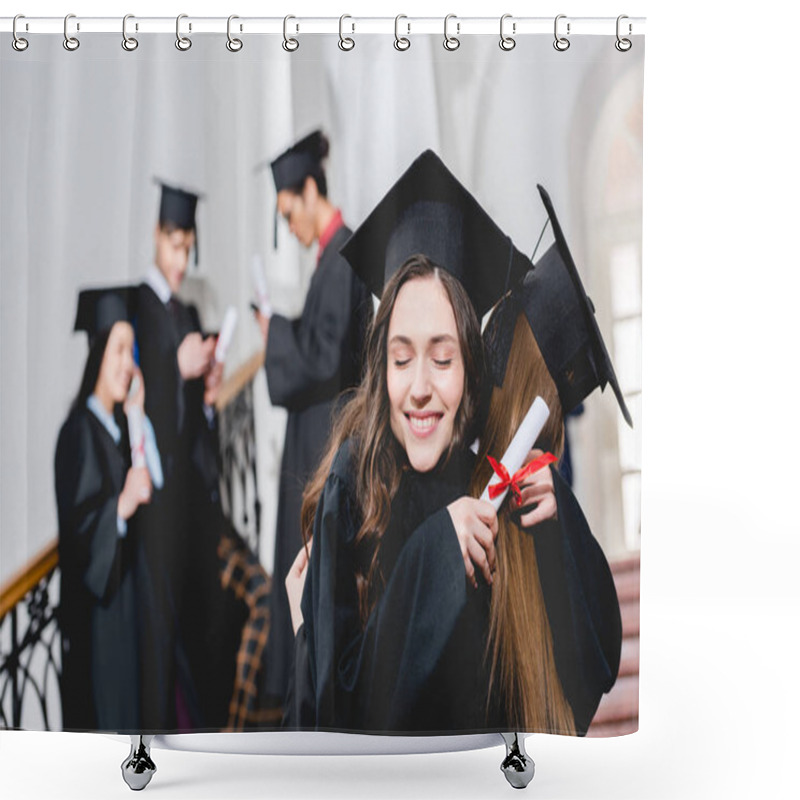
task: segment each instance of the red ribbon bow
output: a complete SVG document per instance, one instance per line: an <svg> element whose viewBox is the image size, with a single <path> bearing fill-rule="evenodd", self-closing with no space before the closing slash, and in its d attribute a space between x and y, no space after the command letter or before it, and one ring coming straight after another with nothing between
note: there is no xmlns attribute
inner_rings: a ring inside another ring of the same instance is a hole
<svg viewBox="0 0 800 800"><path fill-rule="evenodd" d="M488 455L487 457L494 471L501 480L497 483L489 486L488 490L490 499L494 499L509 488L513 491L519 504L522 498L519 484L527 477L542 468L558 460L553 454L547 452L534 459L510 476L505 466Z"/></svg>

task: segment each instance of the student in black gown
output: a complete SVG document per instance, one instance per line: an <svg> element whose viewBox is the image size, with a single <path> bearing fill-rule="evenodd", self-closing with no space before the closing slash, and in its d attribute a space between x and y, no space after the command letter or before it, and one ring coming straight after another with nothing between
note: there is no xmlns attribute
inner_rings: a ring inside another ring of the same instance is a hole
<svg viewBox="0 0 800 800"><path fill-rule="evenodd" d="M87 290L80 293L75 329L87 331L91 345L79 392L59 434L54 463L59 526L59 560L61 575L59 617L62 647L61 693L64 730L138 731L140 727L140 680L139 605L151 590L140 560L142 507L150 502L153 490L163 485L160 461L151 424L144 418L146 466L133 466L123 405L143 408L144 390L142 381L132 397L127 397L136 369L133 356L134 334L130 323L134 293L129 289Z"/></svg>
<svg viewBox="0 0 800 800"><path fill-rule="evenodd" d="M298 684L287 712L292 726L360 730L421 730L442 722L442 717L403 719L404 707L428 682L447 637L434 610L456 583L466 591L466 580L474 581L476 568L490 581L495 517L492 505L464 496L472 459L466 447L472 442L483 382L479 318L530 265L430 150L412 164L343 249L343 254L382 300L367 343L365 380L337 423L326 458L308 491L303 513L304 529L314 533L308 577L302 599L303 630L298 638ZM424 559L405 572L398 594L395 565L405 556L408 538L418 524L440 508L455 535L445 540L458 569L440 577L437 559ZM499 277L480 268L501 258L507 270Z"/></svg>
<svg viewBox="0 0 800 800"><path fill-rule="evenodd" d="M147 730L164 731L193 727L201 723L199 700L185 652L186 636L181 627L187 575L196 570L198 560L205 566L214 552L204 536L199 544L189 519L190 453L197 413L191 400L210 372L214 340L199 333L196 313L177 298L195 243L195 216L198 195L162 184L158 221L154 232L155 258L139 287L137 315L135 321L139 363L147 386L146 411L151 418L161 450L165 476L165 490L150 510L145 552L154 582L152 617L160 620L164 633L153 643L143 678L145 690L144 726Z"/></svg>
<svg viewBox="0 0 800 800"><path fill-rule="evenodd" d="M221 383L223 365L214 361L216 337L204 335L197 309L176 297L186 273L192 248L196 249L196 218L197 194L162 184L158 222L154 231L155 258L140 287L136 321L139 361L148 387L147 404L160 443L164 440L165 492L150 511L153 534L148 537L148 559L158 584L153 606L163 619L167 645L154 652L148 671L148 729L241 727L256 702L255 675L259 669L267 621L267 578L255 554L233 528L221 509L218 426L214 405ZM254 630L257 636L243 640L243 626L247 620L245 635ZM247 650L237 669L237 649ZM233 586L231 574L245 582Z"/></svg>
<svg viewBox="0 0 800 800"><path fill-rule="evenodd" d="M305 248L317 243L317 260L300 317L291 320L278 314L257 314L266 346L265 365L270 402L288 411L279 485L270 630L266 656L267 690L274 706L280 708L286 691L292 661L293 633L284 582L291 564L302 542L300 516L303 488L319 464L330 432L332 412L341 394L359 384L364 338L372 313L372 301L367 289L338 253L350 234L340 212L327 197L327 180L322 163L328 152L328 140L317 130L288 149L270 164L277 194L277 212L287 221L290 231Z"/></svg>
<svg viewBox="0 0 800 800"><path fill-rule="evenodd" d="M391 518L384 540L393 528L404 528L403 544L380 597L359 632L352 621L359 591L348 588L353 563L341 558L356 539L353 522L345 523L338 547L329 545L314 557L321 541L327 543L343 506L347 520L359 506L352 464L337 456L317 509L310 575L302 600L302 627L298 636L298 684L289 713L292 723L302 727L331 727L378 731L426 732L536 730L584 732L602 694L613 684L619 661L619 609L607 564L573 497L563 485L557 487L559 522L549 519L553 482L525 479L522 486L524 501L535 505L517 518L527 537L542 540L546 613L535 574L530 581L509 569L507 534L499 544L500 587L491 588L495 555L488 549L470 589L463 574L471 568L457 542L459 521L453 499L463 493L474 461L468 453L451 460L447 474L417 475L404 493L404 478L391 506ZM496 614L492 598L514 598L517 588L536 595L522 607L523 621ZM530 657L524 647L533 626L546 644ZM506 641L502 660L487 653L490 642ZM517 683L520 669L534 674L534 679ZM503 533L509 528L505 513L499 518ZM549 637L556 640L555 663ZM525 361L515 372L515 377L525 372ZM302 553L296 570L302 578ZM496 434L485 441L497 444ZM408 531L425 519L413 534Z"/></svg>
<svg viewBox="0 0 800 800"><path fill-rule="evenodd" d="M489 614L489 669L496 676L491 688L502 700L504 715L515 729L586 733L603 693L612 689L619 669L622 633L619 605L610 568L566 480L554 464L553 474L559 518L533 527L520 526L513 496L505 501L505 513L500 514L498 573L502 590L492 592ZM470 487L473 493L481 490L493 472L485 456L501 457L523 415L537 396L543 397L551 413L536 445L561 457L565 437L564 418L597 388L611 385L627 424L632 422L594 314L547 191L538 186L556 240L519 285L496 306L483 334L494 389ZM517 504L522 507L537 501L536 493L524 488ZM525 622L534 648L516 633Z"/></svg>

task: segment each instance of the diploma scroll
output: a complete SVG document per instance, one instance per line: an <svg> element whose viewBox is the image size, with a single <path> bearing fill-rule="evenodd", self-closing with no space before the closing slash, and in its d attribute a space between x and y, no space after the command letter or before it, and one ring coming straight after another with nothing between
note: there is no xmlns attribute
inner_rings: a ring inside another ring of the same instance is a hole
<svg viewBox="0 0 800 800"><path fill-rule="evenodd" d="M549 409L542 397L536 397L524 418L502 458L501 462L511 476L523 466L526 457L538 438L549 416ZM489 501L498 511L507 494L508 488L493 499L489 497L489 485L488 483L479 499Z"/></svg>
<svg viewBox="0 0 800 800"><path fill-rule="evenodd" d="M128 424L131 453L132 467L137 468L146 466L144 441L145 437L144 428L144 417L143 410L138 405L131 405L127 413Z"/></svg>
<svg viewBox="0 0 800 800"><path fill-rule="evenodd" d="M238 317L235 307L229 307L226 312L220 333L217 340L215 351L215 359L219 364L225 361L228 349L232 340Z"/></svg>
<svg viewBox="0 0 800 800"><path fill-rule="evenodd" d="M263 263L259 255L255 254L252 259L251 266L252 276L257 297L259 311L265 316L272 316L273 310L269 298L269 296Z"/></svg>

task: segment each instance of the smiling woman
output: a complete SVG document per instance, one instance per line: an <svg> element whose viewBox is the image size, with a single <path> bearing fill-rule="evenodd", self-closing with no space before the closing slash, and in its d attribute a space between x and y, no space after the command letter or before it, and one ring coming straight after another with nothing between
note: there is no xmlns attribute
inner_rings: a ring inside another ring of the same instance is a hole
<svg viewBox="0 0 800 800"><path fill-rule="evenodd" d="M138 374L133 358L134 334L130 321L133 311L133 293L125 288L112 290L87 290L80 294L76 328L89 334L90 347L79 392L59 435L55 461L55 474L59 524L59 557L62 579L59 615L62 637L63 663L61 692L64 730L136 730L141 723L139 656L137 614L139 593L147 591L138 562L140 506L150 502L154 485L160 487L161 467L150 423L145 419L144 465L133 465L124 411L136 406L143 415L144 388L139 374L138 389L128 396L133 377Z"/></svg>
<svg viewBox="0 0 800 800"><path fill-rule="evenodd" d="M291 727L381 731L462 730L480 728L486 693L480 670L468 669L447 677L460 687L443 702L430 702L437 666L452 635L453 615L436 613L449 596L466 597L467 584L477 587L476 570L491 584L497 526L495 510L488 502L464 496L473 459L468 447L475 435L485 369L478 317L504 292L503 282L481 282L497 261L508 265L509 280L529 264L435 155L427 150L413 163L341 251L381 300L367 339L364 379L335 424L325 459L305 492L302 520L306 540L313 539L303 600L298 602L306 555L301 553L287 583L297 632L296 690L288 709ZM432 518L421 550L408 545L420 523Z"/></svg>
<svg viewBox="0 0 800 800"><path fill-rule="evenodd" d="M455 419L464 391L464 367L453 308L437 268L430 278L412 281L404 285L398 294L388 333L387 385L390 407L390 422L392 432L405 451L412 469L425 473L435 466L451 442Z"/></svg>
<svg viewBox="0 0 800 800"><path fill-rule="evenodd" d="M109 413L113 412L114 405L125 400L133 376L135 365L133 357L134 333L131 324L125 320L115 323L109 332L108 338L95 389L95 393L103 406Z"/></svg>
<svg viewBox="0 0 800 800"><path fill-rule="evenodd" d="M442 729L454 724L452 717L434 714L424 718L416 713L418 692L427 684L428 674L420 676L419 683L406 688L392 675L402 661L391 646L372 652L377 626L383 626L407 646L406 655L424 662L427 654L444 647L448 637L432 635L430 647L417 637L430 634L429 620L406 615L401 619L395 614L405 603L381 602L409 535L429 516L463 495L471 462L466 446L473 433L483 366L478 318L461 283L422 255L408 258L387 284L367 341L365 379L335 426L328 452L306 493L303 511L304 531L314 542L310 558L310 589L303 598L298 654L300 707L290 717L292 726L363 730ZM465 568L458 551L479 553L491 549L496 522L491 504L464 497L466 521L446 543L463 585ZM434 606L437 589L427 578L420 582ZM388 706L373 696L379 687L391 688ZM412 709L407 717L398 716L398 709ZM434 559L427 566L438 571Z"/></svg>

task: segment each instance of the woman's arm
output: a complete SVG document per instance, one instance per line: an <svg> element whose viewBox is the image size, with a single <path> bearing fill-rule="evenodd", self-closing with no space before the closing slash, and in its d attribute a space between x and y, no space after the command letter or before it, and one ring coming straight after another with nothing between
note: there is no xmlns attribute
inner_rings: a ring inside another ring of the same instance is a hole
<svg viewBox="0 0 800 800"><path fill-rule="evenodd" d="M353 308L353 282L357 280L351 268L338 256L324 266L324 274L317 275L311 286L301 316L291 320L276 314L270 318L269 333L266 344L265 366L270 397L273 404L292 410L302 408L310 403L333 399L344 388L338 377L344 367L342 361L353 319L357 318L360 309Z"/></svg>
<svg viewBox="0 0 800 800"><path fill-rule="evenodd" d="M103 456L97 449L86 414L76 414L71 417L61 430L57 446L55 464L56 492L59 522L59 548L62 559L62 568L78 575L87 589L100 601L114 588L112 579L121 550L121 538L118 527L119 489L115 490L110 482Z"/></svg>

